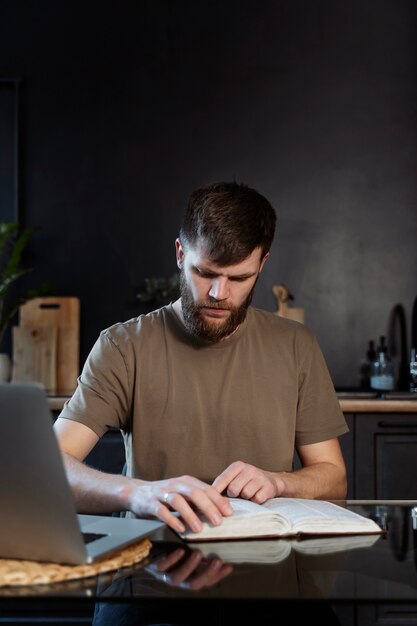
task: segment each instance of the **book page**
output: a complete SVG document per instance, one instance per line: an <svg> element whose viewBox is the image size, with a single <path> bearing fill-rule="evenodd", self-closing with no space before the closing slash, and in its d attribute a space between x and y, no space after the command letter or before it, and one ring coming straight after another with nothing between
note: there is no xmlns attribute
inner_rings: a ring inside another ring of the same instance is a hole
<svg viewBox="0 0 417 626"><path fill-rule="evenodd" d="M274 511L283 515L292 522L293 531L312 534L317 533L340 533L344 532L361 533L374 533L382 532L382 529L372 520L328 501L291 498L275 498L264 503L262 507L270 511Z"/></svg>
<svg viewBox="0 0 417 626"><path fill-rule="evenodd" d="M244 499L236 498L228 498L233 510L232 516L224 517L221 525L217 526L212 525L205 517L201 516L203 527L202 531L195 533L188 529L184 533L180 533L180 536L187 541L197 541L212 540L220 538L224 539L254 537L271 537L281 535L285 536L291 533L291 525L285 518L275 512L265 509L263 505L259 505Z"/></svg>
<svg viewBox="0 0 417 626"><path fill-rule="evenodd" d="M203 522L203 530L195 534L189 529L179 535L187 541L200 541L220 539L237 539L261 537L284 537L303 534L315 535L369 534L382 533L382 529L372 520L342 507L327 501L290 498L274 498L261 505L239 498L228 498L234 512L232 516L223 518L222 525L214 526L206 518L201 518Z"/></svg>
<svg viewBox="0 0 417 626"><path fill-rule="evenodd" d="M240 515L251 514L264 514L266 513L264 505L260 505L245 499L241 498L227 498L235 513Z"/></svg>

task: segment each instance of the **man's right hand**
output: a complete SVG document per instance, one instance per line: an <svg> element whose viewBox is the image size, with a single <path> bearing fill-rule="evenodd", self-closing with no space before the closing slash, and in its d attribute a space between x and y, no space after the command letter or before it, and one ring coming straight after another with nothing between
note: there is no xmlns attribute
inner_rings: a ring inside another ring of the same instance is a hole
<svg viewBox="0 0 417 626"><path fill-rule="evenodd" d="M216 584L221 580L233 572L233 565L228 563L223 562L220 558L214 556L208 559L204 558L203 553L199 550L189 550L181 546L165 554L161 555L144 568L151 573L157 579L162 581L169 586L182 588L197 591L205 587L210 587Z"/></svg>
<svg viewBox="0 0 417 626"><path fill-rule="evenodd" d="M220 495L217 489L193 477L185 476L150 482L119 475L111 475L87 466L82 461L96 444L99 438L91 429L84 425L67 419L57 418L54 427L65 463L67 474L76 500L78 512L98 514L124 510L129 510L139 517L156 517L178 532L183 532L187 526L197 533L203 527L195 511L202 513L213 525L221 525L223 517L233 514L228 499Z"/></svg>
<svg viewBox="0 0 417 626"><path fill-rule="evenodd" d="M139 517L145 517L154 516L164 522L176 532L184 532L187 526L194 532L199 532L202 528L202 524L195 511L201 513L214 525L221 525L223 517L231 515L233 511L227 499L219 494L215 488L191 476L183 476L159 481L147 482L131 479L127 492L127 508Z"/></svg>

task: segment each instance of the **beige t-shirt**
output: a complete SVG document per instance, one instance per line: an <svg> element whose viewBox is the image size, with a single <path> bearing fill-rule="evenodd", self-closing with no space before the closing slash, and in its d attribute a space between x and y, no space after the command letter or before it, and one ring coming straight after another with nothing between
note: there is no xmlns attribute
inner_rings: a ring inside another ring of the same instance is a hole
<svg viewBox="0 0 417 626"><path fill-rule="evenodd" d="M250 307L245 321L231 337L213 345L200 344L187 333L173 311L172 304L153 312L112 326L101 333L86 362L73 397L65 404L60 416L83 423L100 436L109 428L121 428L125 440L128 475L153 480L188 474L210 482L233 461L240 460L270 471L292 471L294 444L310 444L334 438L348 431L324 358L313 334L302 324L281 318L272 313Z"/></svg>

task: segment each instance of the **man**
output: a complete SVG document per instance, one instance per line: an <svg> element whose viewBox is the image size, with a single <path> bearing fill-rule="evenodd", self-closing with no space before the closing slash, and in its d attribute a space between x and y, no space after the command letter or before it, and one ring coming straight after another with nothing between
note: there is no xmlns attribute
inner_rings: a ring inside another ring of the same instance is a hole
<svg viewBox="0 0 417 626"><path fill-rule="evenodd" d="M175 302L152 313L115 325L101 333L86 362L76 391L61 412L55 427L79 510L90 513L128 511L140 517L156 516L180 533L188 526L196 533L202 527L195 510L199 510L215 525L232 512L225 495L250 499L259 503L278 496L332 499L343 499L346 494L346 472L337 437L348 430L321 352L312 333L304 326L250 306L256 282L268 257L275 230L276 216L269 202L256 191L238 183L216 183L192 192L176 244L176 256L181 275L181 298ZM127 476L108 475L88 467L82 461L110 426L120 428L126 441ZM302 468L292 472L294 445L301 460Z"/></svg>

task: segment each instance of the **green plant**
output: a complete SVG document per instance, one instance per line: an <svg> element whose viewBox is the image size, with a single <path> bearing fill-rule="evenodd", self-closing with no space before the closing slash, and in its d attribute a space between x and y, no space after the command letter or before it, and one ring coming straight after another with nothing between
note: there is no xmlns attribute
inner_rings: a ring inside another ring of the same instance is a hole
<svg viewBox="0 0 417 626"><path fill-rule="evenodd" d="M31 299L39 296L45 294L48 289L48 285L44 285L37 289L30 289L22 294L17 295L13 298L12 288L17 280L32 270L32 268L22 268L20 264L22 256L30 238L35 231L35 228L27 228L19 231L19 224L15 222L3 223L0 222L0 347L9 324L21 305Z"/></svg>
<svg viewBox="0 0 417 626"><path fill-rule="evenodd" d="M147 303L155 305L163 305L178 298L180 290L179 285L179 274L175 274L170 277L155 277L145 278L145 288L136 294L136 297L143 303Z"/></svg>

